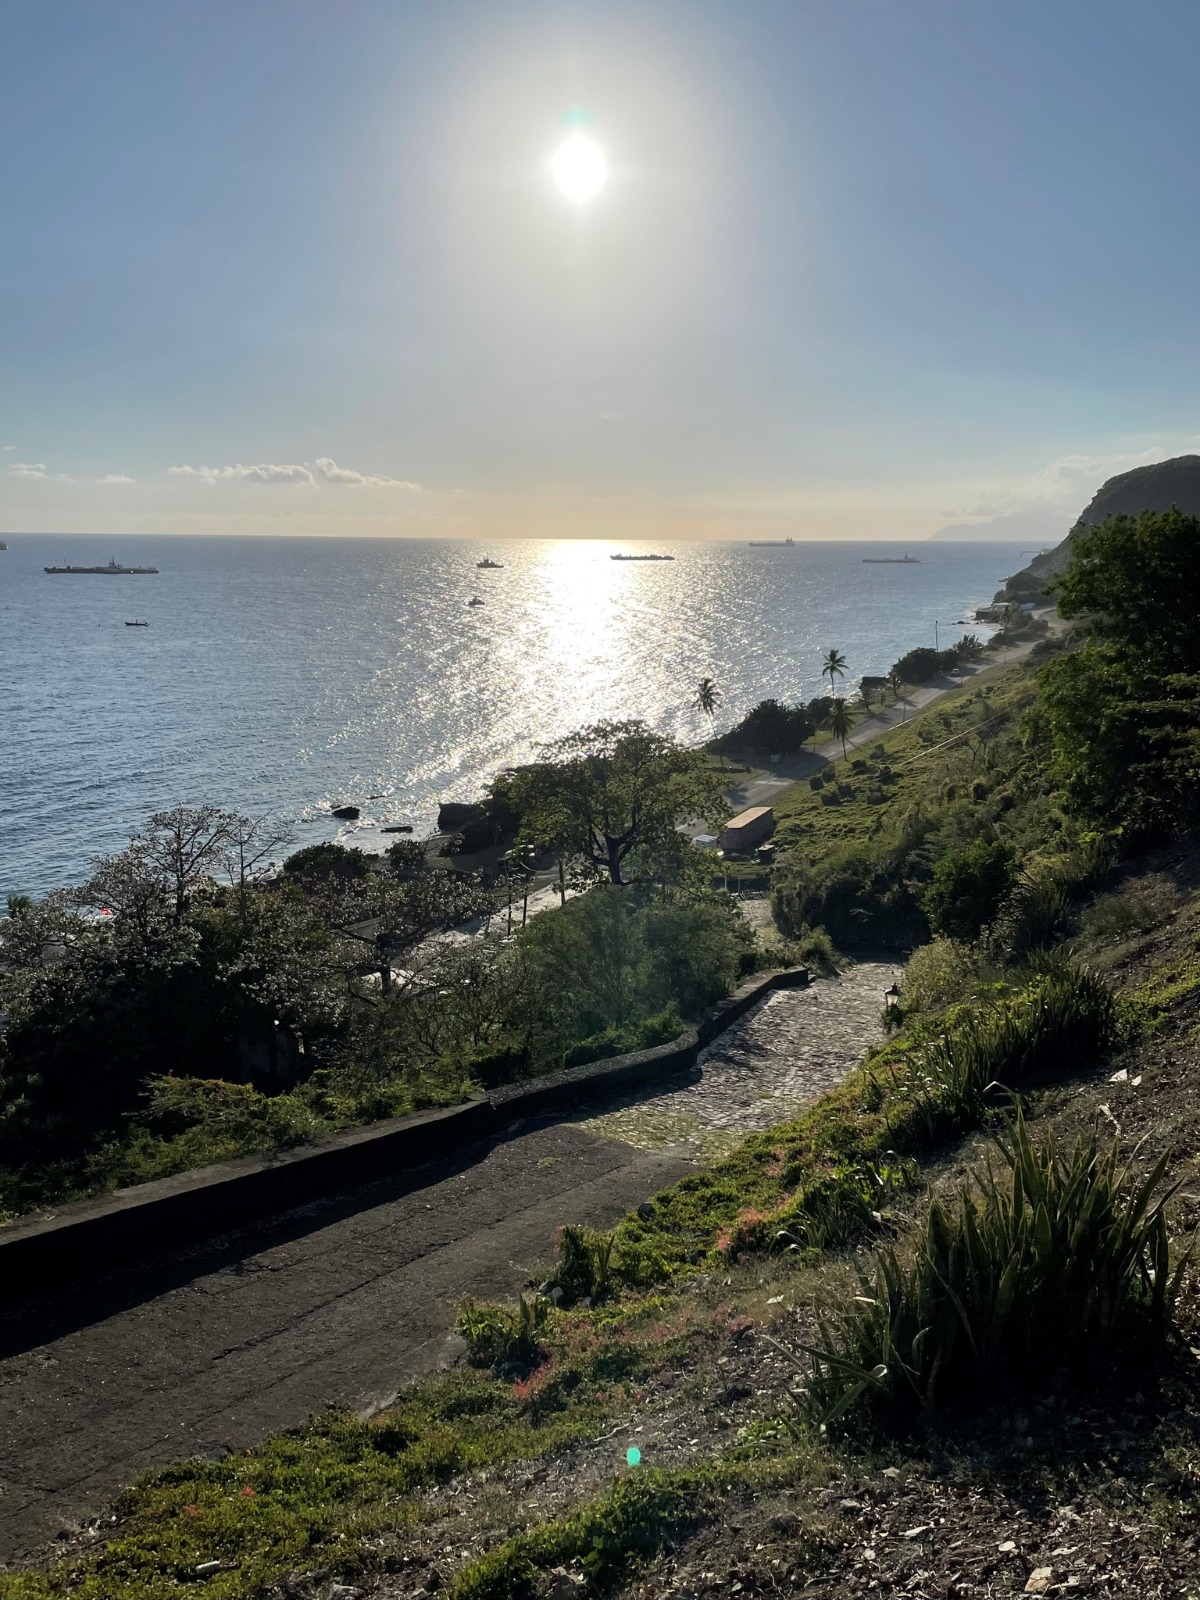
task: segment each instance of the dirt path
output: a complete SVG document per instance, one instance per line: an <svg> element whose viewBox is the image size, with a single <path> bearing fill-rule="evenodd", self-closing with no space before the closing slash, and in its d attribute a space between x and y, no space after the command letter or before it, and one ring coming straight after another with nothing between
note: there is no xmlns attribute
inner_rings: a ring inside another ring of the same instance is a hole
<svg viewBox="0 0 1200 1600"><path fill-rule="evenodd" d="M733 1142L743 1130L770 1125L839 1080L878 1033L882 995L895 968L867 962L837 981L777 994L711 1046L694 1078L577 1121L512 1127L506 1138L404 1178L383 1181L205 1245L151 1271L112 1278L0 1319L0 1559L33 1550L61 1526L98 1511L119 1487L152 1465L192 1454L220 1454L297 1423L326 1404L376 1408L410 1378L456 1358L452 1315L463 1298L510 1296L551 1255L552 1230L566 1219L605 1225Z"/></svg>

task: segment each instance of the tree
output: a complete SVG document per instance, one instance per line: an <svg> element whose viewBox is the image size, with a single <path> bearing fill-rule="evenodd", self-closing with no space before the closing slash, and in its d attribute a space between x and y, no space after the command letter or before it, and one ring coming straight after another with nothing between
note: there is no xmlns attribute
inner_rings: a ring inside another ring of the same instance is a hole
<svg viewBox="0 0 1200 1600"><path fill-rule="evenodd" d="M830 647L825 655L822 668L822 676L828 676L831 684L831 694L836 697L837 686L835 679L845 676L846 658L837 649Z"/></svg>
<svg viewBox="0 0 1200 1600"><path fill-rule="evenodd" d="M723 697L713 678L704 675L699 682L692 707L708 717L710 724L710 736L715 733L715 716ZM720 761L724 769L723 755Z"/></svg>
<svg viewBox="0 0 1200 1600"><path fill-rule="evenodd" d="M898 665L891 668L887 676L887 680L895 701L899 702L904 686L904 679Z"/></svg>
<svg viewBox="0 0 1200 1600"><path fill-rule="evenodd" d="M267 871L263 865L291 840L290 832L274 822L266 815L251 817L236 815L229 818L225 856L225 874L236 895L240 914L245 919L249 913L249 897L251 885Z"/></svg>
<svg viewBox="0 0 1200 1600"><path fill-rule="evenodd" d="M654 732L639 721L601 722L547 746L541 763L514 775L513 787L523 819L521 836L534 844L556 838L567 841L593 875L603 876L614 886L625 886L630 865L642 876L660 877L682 861L686 846L677 824L698 816L714 826L728 815L721 778L710 770L702 754Z"/></svg>
<svg viewBox="0 0 1200 1600"><path fill-rule="evenodd" d="M283 864L284 875L305 883L330 878L353 880L366 878L370 871L370 858L360 849L327 842L306 847L288 857Z"/></svg>
<svg viewBox="0 0 1200 1600"><path fill-rule="evenodd" d="M180 806L152 815L141 835L136 835L133 842L146 869L159 877L171 902L173 920L177 926L181 923L191 897L223 865L236 830L248 826L247 820L211 805L196 808Z"/></svg>
<svg viewBox="0 0 1200 1600"><path fill-rule="evenodd" d="M978 838L969 846L949 849L936 863L932 879L924 895L923 906L934 931L964 942L973 941L992 922L998 909L1011 891L1015 873L1013 853L1005 844Z"/></svg>
<svg viewBox="0 0 1200 1600"><path fill-rule="evenodd" d="M801 706L788 707L773 697L758 703L721 741L732 747L765 750L771 753L790 753L799 749L814 730L814 722L807 709Z"/></svg>
<svg viewBox="0 0 1200 1600"><path fill-rule="evenodd" d="M492 899L480 876L447 872L429 873L403 880L379 873L362 877L345 877L334 874L304 881L304 892L319 923L343 943L347 978L351 979L364 966L378 973L381 991L390 989L393 963L399 958L408 958L425 940L492 910Z"/></svg>
<svg viewBox="0 0 1200 1600"><path fill-rule="evenodd" d="M847 754L846 740L854 725L854 714L844 700L839 698L835 700L829 712L826 724L833 736L840 739L842 746L844 759Z"/></svg>
<svg viewBox="0 0 1200 1600"><path fill-rule="evenodd" d="M1172 510L1116 516L1086 532L1076 530L1066 571L1050 586L1061 616L1070 619L1086 617L1091 634L1137 671L1148 669L1156 675L1200 673L1200 631L1196 620L1200 612L1200 519Z"/></svg>

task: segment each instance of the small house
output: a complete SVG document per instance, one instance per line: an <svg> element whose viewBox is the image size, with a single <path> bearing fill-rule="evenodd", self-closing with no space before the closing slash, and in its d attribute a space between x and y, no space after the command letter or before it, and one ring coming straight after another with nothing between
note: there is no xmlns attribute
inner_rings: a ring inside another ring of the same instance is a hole
<svg viewBox="0 0 1200 1600"><path fill-rule="evenodd" d="M726 825L719 838L719 846L724 852L746 853L771 837L775 829L775 821L772 808L768 806L750 807L732 818Z"/></svg>

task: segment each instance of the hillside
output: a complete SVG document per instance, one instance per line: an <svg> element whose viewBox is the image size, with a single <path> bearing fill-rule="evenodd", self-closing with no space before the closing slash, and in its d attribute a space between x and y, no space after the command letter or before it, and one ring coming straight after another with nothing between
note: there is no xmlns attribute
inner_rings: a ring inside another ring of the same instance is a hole
<svg viewBox="0 0 1200 1600"><path fill-rule="evenodd" d="M1077 531L1095 526L1118 514L1136 515L1144 510L1164 511L1174 505L1189 515L1200 514L1200 455L1190 454L1136 468L1108 479L1097 492L1065 539L1046 554L1035 557L1027 566L1012 576L997 597L997 601L1031 599L1042 595L1047 581L1066 567L1073 538Z"/></svg>

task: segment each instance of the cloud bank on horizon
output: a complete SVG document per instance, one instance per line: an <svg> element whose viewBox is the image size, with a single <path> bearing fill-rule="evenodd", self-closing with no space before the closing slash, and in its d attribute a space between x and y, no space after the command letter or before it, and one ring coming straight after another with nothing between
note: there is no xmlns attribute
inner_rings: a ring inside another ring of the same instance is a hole
<svg viewBox="0 0 1200 1600"><path fill-rule="evenodd" d="M1200 55L1200 8L1147 0L1149 25L1085 0L956 9L948 29L945 0L830 8L769 0L747 9L712 0L649 9L635 0L564 9L551 0L483 9L459 0L367 0L296 23L289 9L216 0L195 12L120 0L98 12L87 0L13 0L0 65L0 128L12 153L0 274L0 530L668 537L924 538L946 528L1031 540L1064 531L1107 475L1195 448L1200 399L1193 355L1200 333L1192 264L1200 250L1200 212L1187 205L1200 127L1192 64ZM566 111L583 104L608 180L583 204L552 176Z"/></svg>

